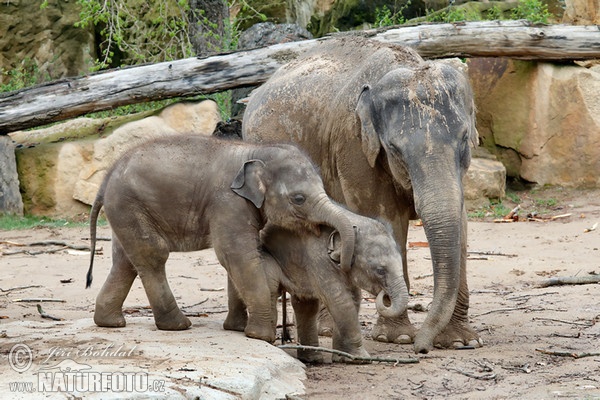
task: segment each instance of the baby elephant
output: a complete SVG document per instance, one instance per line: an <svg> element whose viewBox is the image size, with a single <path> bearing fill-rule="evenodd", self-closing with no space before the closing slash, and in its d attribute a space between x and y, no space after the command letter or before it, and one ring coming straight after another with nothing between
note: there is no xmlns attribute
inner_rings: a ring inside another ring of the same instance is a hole
<svg viewBox="0 0 600 400"><path fill-rule="evenodd" d="M261 233L261 240L265 248L279 262L279 269L267 272L272 281L271 290L285 289L292 294L292 303L295 313L298 338L301 345L319 346L317 319L321 301L333 318L333 348L357 356L369 356L363 345L358 316L361 293L361 288L377 296L376 305L379 314L391 318L396 318L406 311L408 300L408 292L403 275L400 251L395 241L390 227L378 221L348 212L356 232L354 259L351 267L340 267L340 237L338 232L328 227L323 227L321 236L300 233L268 225ZM322 355L313 351L298 350L298 358L307 362L322 362ZM333 361L349 361L344 357L334 355Z"/></svg>
<svg viewBox="0 0 600 400"><path fill-rule="evenodd" d="M342 232L341 264L347 268L351 264L355 237L352 223L346 218L347 210L332 202L324 191L322 180L310 160L294 146L286 145L265 146L239 141L230 141L196 135L181 135L150 141L132 149L116 162L103 181L90 214L91 245L92 249L87 285L91 282L96 233L96 221L102 206L113 231L113 267L97 298L94 319L98 326L117 327L126 325L121 308L135 278L139 275L151 305L157 327L164 330L179 330L188 328L191 323L178 307L166 279L165 264L170 252L193 251L213 247L220 263L228 270L230 310L224 324L225 329L245 331L247 336L271 342L275 340L276 319L275 294L271 293L265 271L277 263L261 248L259 233L267 221L271 224L307 233L316 230L323 223ZM234 307L242 301L247 306L240 310Z"/></svg>

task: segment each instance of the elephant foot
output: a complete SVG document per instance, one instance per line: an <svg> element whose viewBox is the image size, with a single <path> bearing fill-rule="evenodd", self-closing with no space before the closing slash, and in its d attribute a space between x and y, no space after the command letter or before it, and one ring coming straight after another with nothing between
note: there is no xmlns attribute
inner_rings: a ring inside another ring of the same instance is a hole
<svg viewBox="0 0 600 400"><path fill-rule="evenodd" d="M349 358L340 354L332 354L332 362L336 363L359 364L367 364L372 362L368 360L356 359ZM357 349L351 351L341 350L354 356L358 357L369 358L370 356L368 352L362 346Z"/></svg>
<svg viewBox="0 0 600 400"><path fill-rule="evenodd" d="M464 322L456 322L451 320L445 329L438 335L436 337L433 344L437 348L455 349L467 346L471 346L474 348L479 348L483 346L483 342L474 329L470 327L468 323Z"/></svg>
<svg viewBox="0 0 600 400"><path fill-rule="evenodd" d="M322 354L320 352L312 350L297 350L297 358L304 363L311 364L319 364L324 363L324 358Z"/></svg>
<svg viewBox="0 0 600 400"><path fill-rule="evenodd" d="M408 344L412 343L416 333L416 328L411 324L406 313L397 319L392 319L379 316L377 321L371 333L372 339L377 341L391 343L404 344Z"/></svg>
<svg viewBox="0 0 600 400"><path fill-rule="evenodd" d="M97 326L101 327L118 328L126 326L126 321L122 313L120 308L116 311L111 312L107 311L102 307L97 304L95 309L94 316L94 321Z"/></svg>
<svg viewBox="0 0 600 400"><path fill-rule="evenodd" d="M223 324L223 329L228 330L244 332L248 321L248 317L245 311L242 313L235 313L230 310L228 313L226 318Z"/></svg>
<svg viewBox="0 0 600 400"><path fill-rule="evenodd" d="M123 315L108 317L104 316L100 317L95 314L94 319L95 324L100 327L117 328L125 327L126 323L125 319Z"/></svg>
<svg viewBox="0 0 600 400"><path fill-rule="evenodd" d="M263 324L258 324L249 322L246 326L244 330L245 335L248 337L257 339L272 343L276 340L276 334L275 329L270 326L272 325L266 326Z"/></svg>
<svg viewBox="0 0 600 400"><path fill-rule="evenodd" d="M170 330L168 331L184 330L188 329L192 324L188 317L187 317L177 308L176 311L160 317L155 316L155 324L159 330Z"/></svg>
<svg viewBox="0 0 600 400"><path fill-rule="evenodd" d="M263 341L271 343L275 342L275 335L277 327L274 322L265 322L265 319L253 318L251 313L248 320L244 332L247 336L256 339L265 340Z"/></svg>

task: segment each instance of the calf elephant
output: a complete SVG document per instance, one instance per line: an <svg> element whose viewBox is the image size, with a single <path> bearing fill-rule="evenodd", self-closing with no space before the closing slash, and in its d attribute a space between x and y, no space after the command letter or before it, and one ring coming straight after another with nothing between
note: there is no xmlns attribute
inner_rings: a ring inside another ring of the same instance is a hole
<svg viewBox="0 0 600 400"><path fill-rule="evenodd" d="M354 260L350 268L340 267L340 237L338 232L328 227L323 227L321 236L300 233L268 225L261 233L261 239L266 249L277 261L280 267L268 272L271 280L271 290L277 293L281 287L291 293L299 342L303 345L318 346L317 317L320 303L326 307L333 320L333 348L358 356L369 356L363 345L358 315L361 296L361 288L377 296L376 305L379 314L392 319L397 318L405 312L408 301L408 292L403 277L400 250L394 239L391 228L376 220L349 213L356 232ZM322 362L321 353L299 350L298 359L310 362ZM334 361L345 361L343 357L333 355ZM384 298L389 299L389 306L384 302Z"/></svg>
<svg viewBox="0 0 600 400"><path fill-rule="evenodd" d="M402 251L404 274L408 286L406 247L409 220L421 217L429 241L434 275L434 298L426 319L416 336L407 314L396 320L380 317L372 335L378 340L402 342L414 340L415 352L428 352L434 345L444 347L481 344L478 334L469 326L467 316L469 298L466 275L467 220L464 203L462 181L471 159L470 147L477 141L472 93L466 75L448 62L425 61L411 49L352 36L322 41L306 54L283 66L250 96L243 122L243 139L256 142L293 142L305 150L320 168L327 192L334 199L362 215L382 217L390 222Z"/></svg>
<svg viewBox="0 0 600 400"><path fill-rule="evenodd" d="M88 274L87 287L91 284L98 213L103 206L113 232L113 267L97 297L94 319L98 326L116 327L125 326L122 305L136 276L139 275L151 305L157 327L164 330L187 329L191 324L178 307L166 279L165 264L170 252L192 251L213 247L220 262L229 272L229 299L235 306L242 300L247 306L247 314L235 309L228 314L224 324L225 329L245 331L247 336L271 342L275 340L276 316L275 299L269 291L266 270L270 264L276 264L272 257L261 249L259 232L267 221L271 224L300 231L316 231L322 223L338 229L342 238L341 264L348 269L352 258L354 245L354 229L346 216L347 210L332 202L324 191L322 180L310 160L293 145L264 146L238 141L231 141L193 135L183 135L150 141L131 150L118 160L104 179L91 210L90 222L92 252Z"/></svg>

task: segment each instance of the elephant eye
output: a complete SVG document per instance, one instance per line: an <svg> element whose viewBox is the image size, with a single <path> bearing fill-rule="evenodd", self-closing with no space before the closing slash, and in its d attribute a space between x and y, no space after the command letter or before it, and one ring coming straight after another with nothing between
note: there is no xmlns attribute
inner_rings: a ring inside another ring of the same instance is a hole
<svg viewBox="0 0 600 400"><path fill-rule="evenodd" d="M291 202L297 205L302 205L305 201L306 199L304 195L300 193L297 193L290 196Z"/></svg>
<svg viewBox="0 0 600 400"><path fill-rule="evenodd" d="M377 275L381 276L385 276L386 274L386 268L382 266L378 267L377 267L375 271Z"/></svg>

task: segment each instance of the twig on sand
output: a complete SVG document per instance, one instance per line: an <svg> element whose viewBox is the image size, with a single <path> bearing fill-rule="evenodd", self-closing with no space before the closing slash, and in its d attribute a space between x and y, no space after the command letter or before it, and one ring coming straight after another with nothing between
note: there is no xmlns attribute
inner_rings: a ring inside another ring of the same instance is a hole
<svg viewBox="0 0 600 400"><path fill-rule="evenodd" d="M537 286L541 288L552 286L563 285L572 285L587 284L600 283L600 274L591 274L586 276L576 276L554 277L549 279L538 284Z"/></svg>
<svg viewBox="0 0 600 400"><path fill-rule="evenodd" d="M66 300L51 298L25 298L21 299L15 299L11 301L16 302L37 302L35 303L44 302L66 302Z"/></svg>
<svg viewBox="0 0 600 400"><path fill-rule="evenodd" d="M37 304L37 309L42 318L50 319L56 321L61 321L64 319L62 318L56 317L48 314L42 309L41 304Z"/></svg>
<svg viewBox="0 0 600 400"><path fill-rule="evenodd" d="M448 370L454 371L464 375L468 377L480 380L495 380L498 374L494 373L488 373L479 375L471 372L466 371L456 368L448 368Z"/></svg>
<svg viewBox="0 0 600 400"><path fill-rule="evenodd" d="M25 244L4 241L3 244L8 244L12 246L20 247L22 248L18 250L6 251L2 252L2 255L12 255L26 253L24 254L33 255L53 253L61 250L70 249L84 251L89 251L91 250L89 245L81 245L68 243L64 241L50 240L45 241L41 241ZM61 247L45 250L32 250L28 248L37 247L38 246L59 246ZM98 252L102 251L101 247L100 249L95 250Z"/></svg>
<svg viewBox="0 0 600 400"><path fill-rule="evenodd" d="M571 357L576 359L580 358L596 356L600 356L600 352L584 352L580 353L567 351L556 351L541 349L534 349L537 351L543 354L557 356L567 357Z"/></svg>
<svg viewBox="0 0 600 400"><path fill-rule="evenodd" d="M278 348L285 349L308 350L314 351L325 352L338 355L357 361L364 361L379 362L394 363L394 365L401 364L419 363L419 359L416 358L398 359L371 357L356 356L349 353L333 349L325 348L317 346L293 345L286 344L277 346Z"/></svg>
<svg viewBox="0 0 600 400"><path fill-rule="evenodd" d="M466 253L470 254L486 256L500 256L512 258L517 257L519 256L516 254L510 254L493 251L469 251Z"/></svg>
<svg viewBox="0 0 600 400"><path fill-rule="evenodd" d="M555 322L580 326L590 327L594 325L594 321L579 322L569 321L551 318L539 317L534 317L533 320L544 321L548 321Z"/></svg>
<svg viewBox="0 0 600 400"><path fill-rule="evenodd" d="M0 288L0 292L6 293L9 292L17 290L22 290L30 288L38 288L43 286L41 285L29 285L25 286L19 286L7 289L4 289Z"/></svg>
<svg viewBox="0 0 600 400"><path fill-rule="evenodd" d="M210 299L208 298L205 299L197 303L187 306L183 306L180 308L184 309L191 308L202 304L208 301Z"/></svg>

